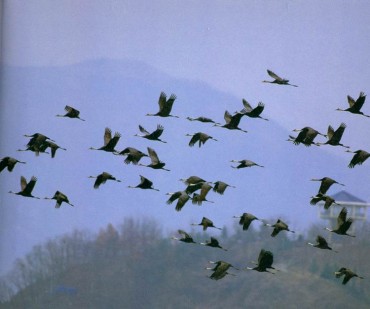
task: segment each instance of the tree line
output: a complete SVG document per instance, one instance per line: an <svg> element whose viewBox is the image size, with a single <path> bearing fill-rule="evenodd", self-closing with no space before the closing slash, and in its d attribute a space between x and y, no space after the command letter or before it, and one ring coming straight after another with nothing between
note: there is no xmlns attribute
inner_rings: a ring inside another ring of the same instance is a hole
<svg viewBox="0 0 370 309"><path fill-rule="evenodd" d="M78 307L99 308L174 308L217 308L225 306L240 308L247 306L252 301L255 307L270 305L293 307L298 304L303 308L315 305L319 307L338 305L349 301L358 308L365 308L370 300L370 285L367 279L342 286L333 273L337 268L348 265L355 268L365 276L370 273L370 264L368 260L370 224L364 224L355 239L346 238L332 239L338 253L317 249L307 245L307 241L313 241L318 233L323 233L322 227L313 225L305 235L291 237L282 233L276 238L269 237L271 231L263 227L257 228L251 227L248 231L244 231L236 224L232 229L224 227L221 232L203 231L198 226L188 230L196 240L203 241L214 235L228 251L191 244L186 244L169 239L173 235L164 235L158 223L149 219L137 220L128 217L118 226L108 225L95 234L88 231L75 231L48 241L41 245L37 245L25 256L15 262L12 270L0 280L0 299L2 308L74 308ZM273 275L243 270L252 260L256 260L262 246L274 253L276 268L281 269ZM234 276L228 276L219 281L209 280L208 260L228 260L240 269L233 271ZM284 293L285 297L283 301L278 293Z"/></svg>

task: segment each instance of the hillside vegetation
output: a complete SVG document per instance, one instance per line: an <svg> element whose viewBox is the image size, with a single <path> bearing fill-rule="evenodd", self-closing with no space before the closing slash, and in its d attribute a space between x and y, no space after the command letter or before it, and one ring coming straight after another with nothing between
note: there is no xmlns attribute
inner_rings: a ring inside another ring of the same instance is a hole
<svg viewBox="0 0 370 309"><path fill-rule="evenodd" d="M292 239L282 232L275 238L270 237L271 230L265 227L243 231L237 226L232 234L224 229L215 236L228 251L192 244L187 244L170 239L172 235L163 237L160 227L153 221L148 220L138 221L127 219L117 228L110 224L96 235L81 230L49 241L42 245L35 246L27 256L16 261L13 269L1 282L1 308L164 308L237 308L273 306L277 308L325 308L367 308L370 301L370 284L367 278L370 271L368 256L370 241L364 237L339 239L335 246L337 253L308 246L302 236ZM251 261L256 260L261 247L274 252L274 266L280 270L273 274L242 270L247 266L252 266ZM207 261L226 260L241 270L232 269L228 272L235 274L216 281L209 279L210 271L204 268L210 266ZM347 285L341 285L341 279L335 279L334 272L343 266L351 268L364 277L365 281L353 277ZM208 240L211 235L196 228L190 230L196 242ZM318 230L313 226L307 235L312 242ZM369 234L369 225L363 227L362 233Z"/></svg>

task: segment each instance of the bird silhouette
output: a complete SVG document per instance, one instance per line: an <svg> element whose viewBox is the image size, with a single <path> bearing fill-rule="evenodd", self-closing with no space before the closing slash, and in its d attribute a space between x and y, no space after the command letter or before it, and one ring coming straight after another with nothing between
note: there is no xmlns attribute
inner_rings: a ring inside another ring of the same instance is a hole
<svg viewBox="0 0 370 309"><path fill-rule="evenodd" d="M126 159L124 161L125 164L129 164L131 163L135 165L137 165L143 156L144 157L148 157L148 155L135 148L131 147L127 147L117 154L119 155L127 155Z"/></svg>
<svg viewBox="0 0 370 309"><path fill-rule="evenodd" d="M167 169L163 167L166 165L164 162L160 161L158 156L154 149L147 147L148 153L151 160L151 162L149 165L145 165L140 163L137 165L148 167L155 169L161 169L166 171L170 171L171 170Z"/></svg>
<svg viewBox="0 0 370 309"><path fill-rule="evenodd" d="M90 147L89 149L94 150L102 150L107 152L111 152L117 154L118 154L118 151L114 149L116 146L121 136L122 135L118 132L115 132L114 136L112 138L112 132L110 128L105 128L104 139L104 146L97 148Z"/></svg>
<svg viewBox="0 0 370 309"><path fill-rule="evenodd" d="M268 119L260 116L264 109L265 105L261 102L258 103L257 107L253 108L252 107L243 97L242 101L244 108L240 113L244 111L244 115L245 115L251 118L259 118L268 121Z"/></svg>
<svg viewBox="0 0 370 309"><path fill-rule="evenodd" d="M362 92L360 92L359 96L356 101L350 96L348 94L347 98L349 106L349 108L345 109L338 108L335 110L340 111L346 111L354 114L358 114L366 117L370 117L370 115L365 115L361 110L366 99L366 95Z"/></svg>
<svg viewBox="0 0 370 309"><path fill-rule="evenodd" d="M180 241L186 243L191 243L196 244L196 243L190 235L184 231L180 229L179 228L178 232L181 236L181 238L176 237L172 237L172 239Z"/></svg>
<svg viewBox="0 0 370 309"><path fill-rule="evenodd" d="M43 144L33 144L25 147L27 148L25 149L18 149L17 151L21 152L28 151L34 152L36 156L39 156L41 152L42 153L48 154L50 153L45 150L47 148L43 147Z"/></svg>
<svg viewBox="0 0 370 309"><path fill-rule="evenodd" d="M318 194L326 194L326 193L330 187L334 184L339 184L337 185L345 186L344 184L340 183L333 179L329 177L324 177L320 179L311 179L311 181L320 181L321 183L319 189Z"/></svg>
<svg viewBox="0 0 370 309"><path fill-rule="evenodd" d="M347 150L346 152L355 153L348 166L349 168L353 168L357 165L361 165L370 157L370 153L367 152L363 150L351 151Z"/></svg>
<svg viewBox="0 0 370 309"><path fill-rule="evenodd" d="M140 176L140 183L136 186L128 186L128 188L134 188L147 189L151 189L157 191L159 191L159 189L157 189L153 188L153 182L141 175Z"/></svg>
<svg viewBox="0 0 370 309"><path fill-rule="evenodd" d="M190 121L197 121L205 123L209 123L220 124L216 122L211 119L206 117L201 116L196 118L187 117L186 119L188 119Z"/></svg>
<svg viewBox="0 0 370 309"><path fill-rule="evenodd" d="M336 233L336 234L340 235L344 235L352 237L355 237L355 235L346 234L349 229L353 221L352 217L347 219L347 211L346 207L343 207L337 218L337 227L334 229L324 228L330 232Z"/></svg>
<svg viewBox="0 0 370 309"><path fill-rule="evenodd" d="M317 203L321 201L324 202L324 209L329 209L332 204L339 205L332 197L321 193L320 193L313 197L311 197L310 205L316 205Z"/></svg>
<svg viewBox="0 0 370 309"><path fill-rule="evenodd" d="M215 228L221 230L223 229L215 226L214 225L213 221L205 217L203 217L200 223L193 223L190 225L197 226L202 226L204 231L208 229L206 228Z"/></svg>
<svg viewBox="0 0 370 309"><path fill-rule="evenodd" d="M207 270L218 271L226 271L231 267L237 270L239 270L239 268L237 268L231 264L225 261L221 260L217 261L209 261L210 264L215 264L215 266L213 267L206 267Z"/></svg>
<svg viewBox="0 0 370 309"><path fill-rule="evenodd" d="M121 182L121 180L117 179L109 173L105 172L103 172L97 176L90 176L87 178L95 178L96 180L94 184L94 189L98 189L101 184L105 184L107 180L112 180L117 182Z"/></svg>
<svg viewBox="0 0 370 309"><path fill-rule="evenodd" d="M268 75L274 79L273 81L269 81L265 80L262 82L267 83L269 83L281 85L289 85L295 87L299 87L296 85L291 84L290 85L289 80L279 77L279 76L270 70L267 70Z"/></svg>
<svg viewBox="0 0 370 309"><path fill-rule="evenodd" d="M18 149L18 151L30 151L34 152L36 156L39 156L40 153L47 153L45 150L47 147L44 145L47 140L54 142L56 142L55 141L44 135L40 133L35 133L31 135L23 135L26 137L31 137L31 138L27 144L26 147L26 149Z"/></svg>
<svg viewBox="0 0 370 309"><path fill-rule="evenodd" d="M234 274L230 273L226 271L216 270L218 271L214 271L209 278L213 280L219 280L223 278L227 275L237 276Z"/></svg>
<svg viewBox="0 0 370 309"><path fill-rule="evenodd" d="M66 105L65 108L64 108L67 113L63 115L55 115L58 117L62 117L75 118L79 119L83 121L85 121L85 120L79 117L80 113L80 111L70 106Z"/></svg>
<svg viewBox="0 0 370 309"><path fill-rule="evenodd" d="M49 140L55 142L55 140L53 140L43 134L39 133L35 133L31 135L23 135L26 137L31 137L31 138L28 143L27 146L31 146L36 144L37 145L41 145L45 140Z"/></svg>
<svg viewBox="0 0 370 309"><path fill-rule="evenodd" d="M167 99L167 95L163 92L161 92L158 102L159 107L159 111L155 114L145 114L148 116L153 116L168 117L172 117L178 118L180 117L176 116L170 114L175 100L176 100L176 95L172 93L169 99Z"/></svg>
<svg viewBox="0 0 370 309"><path fill-rule="evenodd" d="M25 197L29 197L39 199L41 198L37 197L36 197L32 195L32 192L36 183L37 179L35 176L32 176L29 182L27 184L27 181L25 177L23 176L21 176L20 181L21 187L21 191L17 192L9 191L9 193L10 193L23 196Z"/></svg>
<svg viewBox="0 0 370 309"><path fill-rule="evenodd" d="M2 158L0 162L0 172L2 172L6 167L9 172L12 172L16 164L19 163L26 164L26 162L20 161L12 157L7 156L7 157Z"/></svg>
<svg viewBox="0 0 370 309"><path fill-rule="evenodd" d="M287 224L281 220L279 218L276 223L272 225L267 223L263 224L266 226L269 226L274 228L272 233L271 236L274 237L281 231L285 231L284 230L292 233L296 233L295 232L289 229Z"/></svg>
<svg viewBox="0 0 370 309"><path fill-rule="evenodd" d="M226 110L224 114L225 124L223 125L221 125L217 123L214 124L214 126L225 128L231 130L238 130L247 133L247 131L242 129L238 127L241 119L245 114L247 112L244 108L242 111L232 115Z"/></svg>
<svg viewBox="0 0 370 309"><path fill-rule="evenodd" d="M179 180L183 182L187 185L192 185L205 182L207 181L197 176L191 176L186 179L183 178Z"/></svg>
<svg viewBox="0 0 370 309"><path fill-rule="evenodd" d="M191 197L184 191L179 191L171 193L166 193L166 195L170 195L170 197L167 201L166 203L168 204L172 204L175 200L178 200L175 209L177 211L181 211L181 210Z"/></svg>
<svg viewBox="0 0 370 309"><path fill-rule="evenodd" d="M217 248L221 249L225 251L229 251L228 250L220 246L219 242L216 238L212 237L211 237L209 241L207 241L204 243L198 243L201 245L207 246L215 248Z"/></svg>
<svg viewBox="0 0 370 309"><path fill-rule="evenodd" d="M200 194L198 194L194 193L192 199L192 203L195 204L201 205L203 201L207 201L208 202L213 203L212 201L208 201L206 198L207 195L212 188L212 187L209 182L205 182L201 184L200 189ZM196 184L195 186L197 186Z"/></svg>
<svg viewBox="0 0 370 309"><path fill-rule="evenodd" d="M321 249L325 249L332 250L332 251L337 253L338 252L334 250L330 247L329 246L325 238L320 235L319 234L316 238L316 244L315 244L308 242L308 245Z"/></svg>
<svg viewBox="0 0 370 309"><path fill-rule="evenodd" d="M344 286L351 278L356 277L362 279L364 279L365 278L358 275L348 268L345 268L343 267L334 273L336 277L336 278L340 278L340 277L344 276L342 283Z"/></svg>
<svg viewBox="0 0 370 309"><path fill-rule="evenodd" d="M328 140L324 143L317 143L315 144L319 146L322 145L341 146L345 148L351 148L348 146L344 146L344 145L340 143L341 139L346 128L346 124L345 123L341 123L337 130L334 131L333 127L330 125L329 125L327 133Z"/></svg>
<svg viewBox="0 0 370 309"><path fill-rule="evenodd" d="M150 133L146 130L143 126L139 125L139 129L142 134L143 132L143 135L135 134L135 136L141 137L149 140L162 142L163 143L168 143L158 138L163 134L164 128L162 125L158 124L156 130Z"/></svg>
<svg viewBox="0 0 370 309"><path fill-rule="evenodd" d="M254 166L263 167L265 166L262 166L250 160L232 160L229 162L238 163L240 164L237 166L232 166L230 167L235 168L237 169L250 167Z"/></svg>
<svg viewBox="0 0 370 309"><path fill-rule="evenodd" d="M205 144L207 140L211 139L212 140L216 141L218 140L209 135L205 133L201 132L198 132L194 134L186 134L186 136L192 136L192 137L189 143L189 146L192 147L198 142L198 146L200 147Z"/></svg>
<svg viewBox="0 0 370 309"><path fill-rule="evenodd" d="M211 268L212 267L208 267L205 269L212 270L213 272L209 278L213 280L218 280L223 278L227 275L231 275L235 276L236 275L227 272L228 269L232 267L233 268L237 270L240 270L228 262L227 262L221 260L219 261L213 262L215 261L209 261L209 263L214 264L215 264L215 267Z"/></svg>
<svg viewBox="0 0 370 309"><path fill-rule="evenodd" d="M59 191L56 191L53 197L49 198L50 197L45 197L44 199L52 200L52 199L56 200L55 208L60 208L62 203L64 202L70 205L70 206L74 206L74 205L70 203L68 197L66 195Z"/></svg>
<svg viewBox="0 0 370 309"><path fill-rule="evenodd" d="M215 183L214 181L213 191L221 195L223 195L227 187L235 188L237 187L228 184L222 181L216 181Z"/></svg>
<svg viewBox="0 0 370 309"><path fill-rule="evenodd" d="M61 147L55 143L47 140L43 142L39 148L40 152L46 153L46 149L49 148L51 149L51 157L54 158L56 154L56 151L59 149L66 151L68 149Z"/></svg>
<svg viewBox="0 0 370 309"><path fill-rule="evenodd" d="M272 274L274 274L266 269L276 269L272 266L273 262L273 254L271 251L267 251L263 249L262 248L259 254L258 261L259 262L253 262L258 265L257 266L252 268L250 267L245 268L248 270L255 270L259 272L268 272Z"/></svg>
<svg viewBox="0 0 370 309"><path fill-rule="evenodd" d="M317 145L314 141L318 134L319 135L326 137L328 136L324 134L323 134L316 130L308 126L301 129L296 129L292 130L295 132L299 132L299 134L295 137L294 137L290 135L288 141L292 141L294 145L298 145L301 143L307 147L311 146L312 145Z"/></svg>
<svg viewBox="0 0 370 309"><path fill-rule="evenodd" d="M252 214L244 212L241 216L233 216L233 218L239 218L239 225L242 225L243 229L244 230L248 230L249 227L252 222L252 221L257 220L262 221Z"/></svg>

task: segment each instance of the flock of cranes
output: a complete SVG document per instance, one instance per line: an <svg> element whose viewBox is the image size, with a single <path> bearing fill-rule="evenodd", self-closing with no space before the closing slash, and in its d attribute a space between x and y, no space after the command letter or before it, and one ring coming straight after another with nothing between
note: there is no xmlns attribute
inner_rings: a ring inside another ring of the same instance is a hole
<svg viewBox="0 0 370 309"><path fill-rule="evenodd" d="M220 180L213 182L205 180L197 176L191 176L185 179L180 179L186 186L184 190L168 193L167 205L176 202L175 209L179 213L188 201L200 205L204 202L215 203L206 199L208 194L211 190L223 196L227 188L236 188ZM335 131L330 124L326 135L310 127L293 130L300 133L295 137L290 135L288 140L297 145L302 144L307 147L327 145L343 147L354 154L348 166L353 168L364 163L370 154L363 150L352 151L340 142L347 125L343 123ZM100 150L119 156L126 156L124 163L147 167L157 170L171 171L165 167L166 163L160 160L156 151L152 147L147 147L147 154L133 147L127 147L121 151L115 149L122 135L118 132L112 133L111 129L105 128L103 137L104 145L98 148L90 147L91 150ZM254 109L247 101L242 99L243 109L232 114L226 110L224 114L224 125L209 118L201 116L196 118L186 117L190 121L197 121L211 124L216 127L247 132L239 127L241 121L244 116L268 121L268 119L261 116L265 106L261 101ZM37 156L41 153L47 153L47 148L51 149L51 158L55 157L57 149L67 150L57 145L55 141L40 133L36 133L32 135L24 135L30 138L25 149L19 151L33 151ZM238 219L243 230L247 231L253 221L262 221L264 226L268 226L274 228L270 236L275 237L282 231L294 233L280 218L273 224L268 223L245 211L242 215L233 217ZM320 187L317 194L311 197L310 203L314 205L322 201L326 210L336 201L326 193L333 184L344 185L329 177L319 179L310 179L314 181L321 181ZM177 95L171 94L168 99L165 93L161 92L158 100L159 110L154 114L147 114L147 116L169 117L180 118L171 114ZM246 270L254 270L260 272L270 272L269 270L278 270L272 266L274 258L272 251L261 249L256 266L242 268ZM189 244L196 244L228 251L228 249L223 248L215 236L204 242L196 242L189 233L179 228L178 232L180 236L171 238ZM340 235L354 236L347 233L354 220L347 218L347 209L343 207L337 219L337 227L333 229L325 228L330 232ZM231 268L241 270L225 261L220 260L216 262L209 261L216 266L208 269L214 272L208 277L215 280L223 279L227 275L237 275L227 271ZM163 126L158 124L156 129L150 133L143 126L139 125L140 134L134 135L155 142L168 143L160 138L164 130ZM8 192L25 197L41 199L31 195L37 181L36 177L32 176L28 183L22 175L21 180L21 192ZM356 101L348 95L349 108L339 110L370 117L360 112L366 98L362 91ZM203 132L198 132L186 135L191 137L189 144L190 148L198 143L199 148L209 140L217 141L218 140ZM109 173L104 172L96 176L88 176L96 180L92 188L97 189L108 180L122 182ZM5 157L0 162L0 172L7 168L10 173L17 163L27 163L11 157ZM74 207L65 194L57 190L52 197L44 197L56 201L55 208L60 208L63 202ZM127 188L158 190L150 179L140 175L140 183ZM229 161L238 165L230 167L236 169L251 167L265 167L247 159ZM268 69L267 72L274 80L262 82L297 87ZM334 276L339 277L344 276L343 284L353 277L363 278L347 268L342 268ZM317 235L316 244L307 243L311 246L336 252L329 245L323 236ZM80 111L68 105L65 108L67 114L55 116L72 118L84 121L80 116ZM211 219L203 217L200 223L191 223L195 226L202 226L204 231L210 228L221 230L222 228L214 225ZM328 140L321 143L313 141L319 134ZM142 157L150 157L150 164L140 163Z"/></svg>

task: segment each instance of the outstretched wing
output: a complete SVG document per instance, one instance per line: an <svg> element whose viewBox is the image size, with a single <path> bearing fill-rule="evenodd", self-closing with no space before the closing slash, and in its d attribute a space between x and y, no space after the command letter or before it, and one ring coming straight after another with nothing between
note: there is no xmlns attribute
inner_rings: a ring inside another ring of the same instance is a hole
<svg viewBox="0 0 370 309"><path fill-rule="evenodd" d="M168 204L172 204L174 201L180 197L182 193L181 191L176 191L178 192L173 193L167 201L166 203Z"/></svg>
<svg viewBox="0 0 370 309"><path fill-rule="evenodd" d="M280 81L284 81L284 79L280 77L276 74L270 70L267 70L267 72L270 76L276 80Z"/></svg>
<svg viewBox="0 0 370 309"><path fill-rule="evenodd" d="M246 111L248 112L252 111L253 108L252 107L249 103L250 102L247 102L243 97L242 102Z"/></svg>
<svg viewBox="0 0 370 309"><path fill-rule="evenodd" d="M159 106L159 110L162 111L166 102L166 99L167 95L163 92L161 92L160 95L158 102Z"/></svg>
<svg viewBox="0 0 370 309"><path fill-rule="evenodd" d="M162 135L164 128L162 125L158 124L157 127L157 129L150 134L150 136L152 139L156 139L160 137Z"/></svg>
<svg viewBox="0 0 370 309"><path fill-rule="evenodd" d="M354 98L349 95L347 95L347 98L349 106L351 107L357 102L353 99Z"/></svg>
<svg viewBox="0 0 370 309"><path fill-rule="evenodd" d="M263 111L265 106L264 103L260 102L259 102L257 106L257 107L254 108L251 112L252 112L254 116L259 116Z"/></svg>
<svg viewBox="0 0 370 309"><path fill-rule="evenodd" d="M354 105L354 106L358 112L359 111L360 111L362 107L365 102L366 96L362 91L359 96Z"/></svg>
<svg viewBox="0 0 370 309"><path fill-rule="evenodd" d="M312 198L310 202L311 205L316 205L318 202L323 200L324 199L322 194L319 193L319 194Z"/></svg>
<svg viewBox="0 0 370 309"><path fill-rule="evenodd" d="M175 94L171 94L170 98L166 101L164 105L162 110L161 110L165 115L169 115L172 109L173 104L176 99L176 95Z"/></svg>
<svg viewBox="0 0 370 309"><path fill-rule="evenodd" d="M346 207L343 207L337 218L337 223L339 228L346 220L347 216L347 211Z"/></svg>
<svg viewBox="0 0 370 309"><path fill-rule="evenodd" d="M205 217L203 217L201 222L201 226L202 225L205 227L212 226L213 224L213 222L209 219Z"/></svg>
<svg viewBox="0 0 370 309"><path fill-rule="evenodd" d="M338 128L334 133L331 139L332 140L339 142L341 139L343 134L346 127L346 124L345 123L341 123L341 124Z"/></svg>
<svg viewBox="0 0 370 309"><path fill-rule="evenodd" d="M345 285L352 277L349 273L345 273L344 280L343 278L342 284Z"/></svg>
<svg viewBox="0 0 370 309"><path fill-rule="evenodd" d="M22 191L26 188L27 184L27 181L25 177L23 176L22 175L20 179L21 191Z"/></svg>
<svg viewBox="0 0 370 309"><path fill-rule="evenodd" d="M228 185L225 183L221 181L217 181L216 183L215 181L215 184L213 188L213 191L218 193L222 195L225 191Z"/></svg>
<svg viewBox="0 0 370 309"><path fill-rule="evenodd" d="M224 119L226 123L226 124L230 123L230 122L232 119L232 115L226 110L224 114Z"/></svg>
<svg viewBox="0 0 370 309"><path fill-rule="evenodd" d="M332 126L330 125L328 126L327 135L329 140L332 139L332 138L334 134L334 130Z"/></svg>
<svg viewBox="0 0 370 309"><path fill-rule="evenodd" d="M37 179L35 176L32 176L31 180L28 182L24 190L24 192L26 192L30 194L31 194L32 191L36 183Z"/></svg>
<svg viewBox="0 0 370 309"><path fill-rule="evenodd" d="M270 268L272 267L273 261L273 256L272 252L268 251L264 251L260 260L259 261L259 267L264 268L262 269Z"/></svg>
<svg viewBox="0 0 370 309"><path fill-rule="evenodd" d="M105 127L104 142L104 146L106 146L108 144L112 137L112 133L111 129L107 127L106 129Z"/></svg>
<svg viewBox="0 0 370 309"><path fill-rule="evenodd" d="M144 134L149 135L150 134L145 128L140 125L139 126L139 130Z"/></svg>
<svg viewBox="0 0 370 309"><path fill-rule="evenodd" d="M8 164L10 157L4 157L0 162L0 172L5 169L8 165Z"/></svg>
<svg viewBox="0 0 370 309"><path fill-rule="evenodd" d="M184 238L189 239L193 238L189 235L189 234L184 231L180 229L179 228L178 233L181 234Z"/></svg>
<svg viewBox="0 0 370 309"><path fill-rule="evenodd" d="M81 112L76 109L70 106L66 105L65 108L65 109L70 116L74 117L78 117L80 113Z"/></svg>
<svg viewBox="0 0 370 309"><path fill-rule="evenodd" d="M200 133L197 133L193 135L189 143L189 146L192 147L200 140Z"/></svg>
<svg viewBox="0 0 370 309"><path fill-rule="evenodd" d="M325 238L320 235L318 235L316 239L316 241L320 246L327 247L328 245L328 244Z"/></svg>
<svg viewBox="0 0 370 309"><path fill-rule="evenodd" d="M142 185L146 187L151 187L153 184L153 182L141 175L140 174L140 179L141 181L139 185Z"/></svg>
<svg viewBox="0 0 370 309"><path fill-rule="evenodd" d="M148 153L151 159L152 164L155 165L159 163L160 161L157 154L154 149L153 149L149 147L147 147Z"/></svg>
<svg viewBox="0 0 370 309"><path fill-rule="evenodd" d="M258 218L249 213L243 213L243 214L240 219L239 224L242 225L243 225L243 230L248 230L248 229L250 225L253 220L257 219Z"/></svg>

